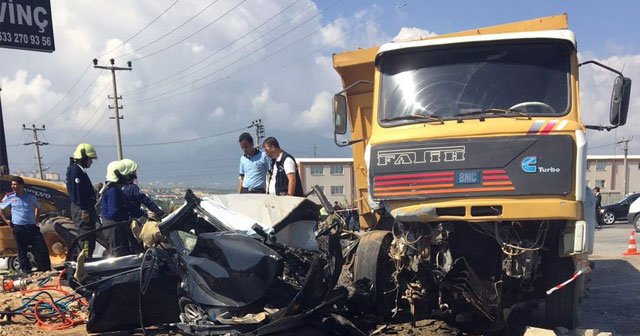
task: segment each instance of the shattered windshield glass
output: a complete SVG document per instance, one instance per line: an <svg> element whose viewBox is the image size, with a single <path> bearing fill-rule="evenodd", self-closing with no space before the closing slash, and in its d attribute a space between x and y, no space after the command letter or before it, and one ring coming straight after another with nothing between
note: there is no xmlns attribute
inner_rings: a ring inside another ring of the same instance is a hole
<svg viewBox="0 0 640 336"><path fill-rule="evenodd" d="M379 119L381 124L391 126L399 124L425 122L442 119L492 117L559 116L568 113L570 105L570 65L571 45L562 41L532 41L501 43L490 45L421 49L399 53L389 53L380 60L381 82ZM509 111L514 113L493 113L498 110ZM419 118L414 116L424 116L430 118Z"/></svg>

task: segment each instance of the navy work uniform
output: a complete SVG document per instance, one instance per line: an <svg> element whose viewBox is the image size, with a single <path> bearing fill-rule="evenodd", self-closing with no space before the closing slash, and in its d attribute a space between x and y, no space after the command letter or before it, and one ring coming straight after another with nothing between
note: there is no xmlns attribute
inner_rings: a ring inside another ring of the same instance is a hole
<svg viewBox="0 0 640 336"><path fill-rule="evenodd" d="M70 198L70 211L71 217L77 228L79 235L81 235L96 228L97 216L95 207L96 203L96 196L94 188L88 175L83 167L76 163L71 163L68 167L66 184L68 193ZM95 232L80 240L80 246L83 246L85 241L89 243L89 256L92 256L95 248L96 236Z"/></svg>

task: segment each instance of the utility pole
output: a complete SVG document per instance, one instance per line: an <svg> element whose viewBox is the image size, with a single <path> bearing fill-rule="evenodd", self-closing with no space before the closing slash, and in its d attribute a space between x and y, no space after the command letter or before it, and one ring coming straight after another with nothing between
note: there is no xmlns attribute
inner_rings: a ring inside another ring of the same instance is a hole
<svg viewBox="0 0 640 336"><path fill-rule="evenodd" d="M3 115L2 108L1 93L2 89L0 87L0 175L9 174L9 168L7 151L7 147L4 129Z"/></svg>
<svg viewBox="0 0 640 336"><path fill-rule="evenodd" d="M632 140L634 138L632 137L626 137L621 140L616 142L616 144L623 144L622 151L623 149L624 155L623 166L624 170L623 183L624 196L628 195L628 163L627 159L628 155L628 142Z"/></svg>
<svg viewBox="0 0 640 336"><path fill-rule="evenodd" d="M261 119L257 119L252 121L252 125L251 126L255 127L256 135L257 148L261 148L262 139L264 139L264 126L261 121Z"/></svg>
<svg viewBox="0 0 640 336"><path fill-rule="evenodd" d="M40 152L40 146L48 145L48 143L46 142L39 141L38 136L38 131L44 131L46 130L44 125L42 125L42 128L37 128L33 123L31 128L27 128L23 123L23 130L28 131L32 131L33 133L34 141L30 142L24 143L24 145L35 145L36 149L36 156L38 167L39 179L44 180L41 157Z"/></svg>
<svg viewBox="0 0 640 336"><path fill-rule="evenodd" d="M117 92L117 88L115 72L117 70L126 70L131 71L132 65L130 61L127 62L128 68L122 67L116 67L113 57L110 61L111 66L98 66L98 59L93 59L94 68L110 70L112 75L112 79L114 96L112 97L108 96L109 99L114 99L115 106L108 105L109 109L115 109L115 117L110 117L110 119L115 119L116 123L116 142L117 148L118 160L123 160L123 155L121 139L120 123L120 119L124 119L119 115L119 110L123 108L123 106L119 106L118 100L123 98L118 96Z"/></svg>

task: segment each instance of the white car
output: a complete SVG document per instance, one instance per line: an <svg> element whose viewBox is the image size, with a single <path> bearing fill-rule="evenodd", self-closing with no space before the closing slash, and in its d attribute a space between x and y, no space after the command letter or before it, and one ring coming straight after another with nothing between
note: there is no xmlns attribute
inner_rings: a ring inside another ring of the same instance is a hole
<svg viewBox="0 0 640 336"><path fill-rule="evenodd" d="M636 232L640 232L640 198L637 198L629 207L629 211L627 216L628 222L634 226Z"/></svg>

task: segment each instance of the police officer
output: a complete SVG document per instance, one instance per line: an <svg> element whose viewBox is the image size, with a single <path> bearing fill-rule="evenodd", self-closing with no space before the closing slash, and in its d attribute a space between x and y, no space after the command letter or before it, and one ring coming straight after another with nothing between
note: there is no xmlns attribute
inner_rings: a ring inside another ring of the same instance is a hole
<svg viewBox="0 0 640 336"><path fill-rule="evenodd" d="M18 176L11 177L11 188L13 192L7 194L0 205L1 210L11 206L11 220L7 220L4 215L3 211L0 211L0 216L4 223L12 227L18 251L18 259L21 270L25 273L31 273L31 264L28 257L28 249L29 245L33 246L36 254L37 271L47 271L51 269L51 265L47 247L40 229L36 224L37 213L40 206L39 201L35 195L25 192L24 185L24 180Z"/></svg>
<svg viewBox="0 0 640 336"><path fill-rule="evenodd" d="M122 188L126 180L124 173L126 168L122 161L112 161L107 167L106 180L107 186L102 196L102 216L103 220L102 225L105 226L115 225L107 230L109 237L108 253L112 256L122 256L134 253L130 242L133 239L129 225L129 218L125 203L125 197Z"/></svg>
<svg viewBox="0 0 640 336"><path fill-rule="evenodd" d="M123 188L123 192L125 197L125 201L128 213L131 219L137 219L143 217L147 217L146 213L142 210L141 205L143 205L155 214L156 219L159 220L163 217L165 213L157 204L140 189L136 182L138 165L132 159L124 159L120 161L125 165L126 181Z"/></svg>
<svg viewBox="0 0 640 336"><path fill-rule="evenodd" d="M97 215L95 207L96 201L96 195L90 179L86 171L91 165L93 160L97 160L97 154L93 146L87 143L81 143L77 147L70 159L70 163L67 169L66 180L66 185L70 200L70 211L71 217L77 228L79 235L81 235L95 229L97 219ZM80 245L84 247L84 242L88 242L89 252L89 256L93 255L96 239L95 233L80 239Z"/></svg>

